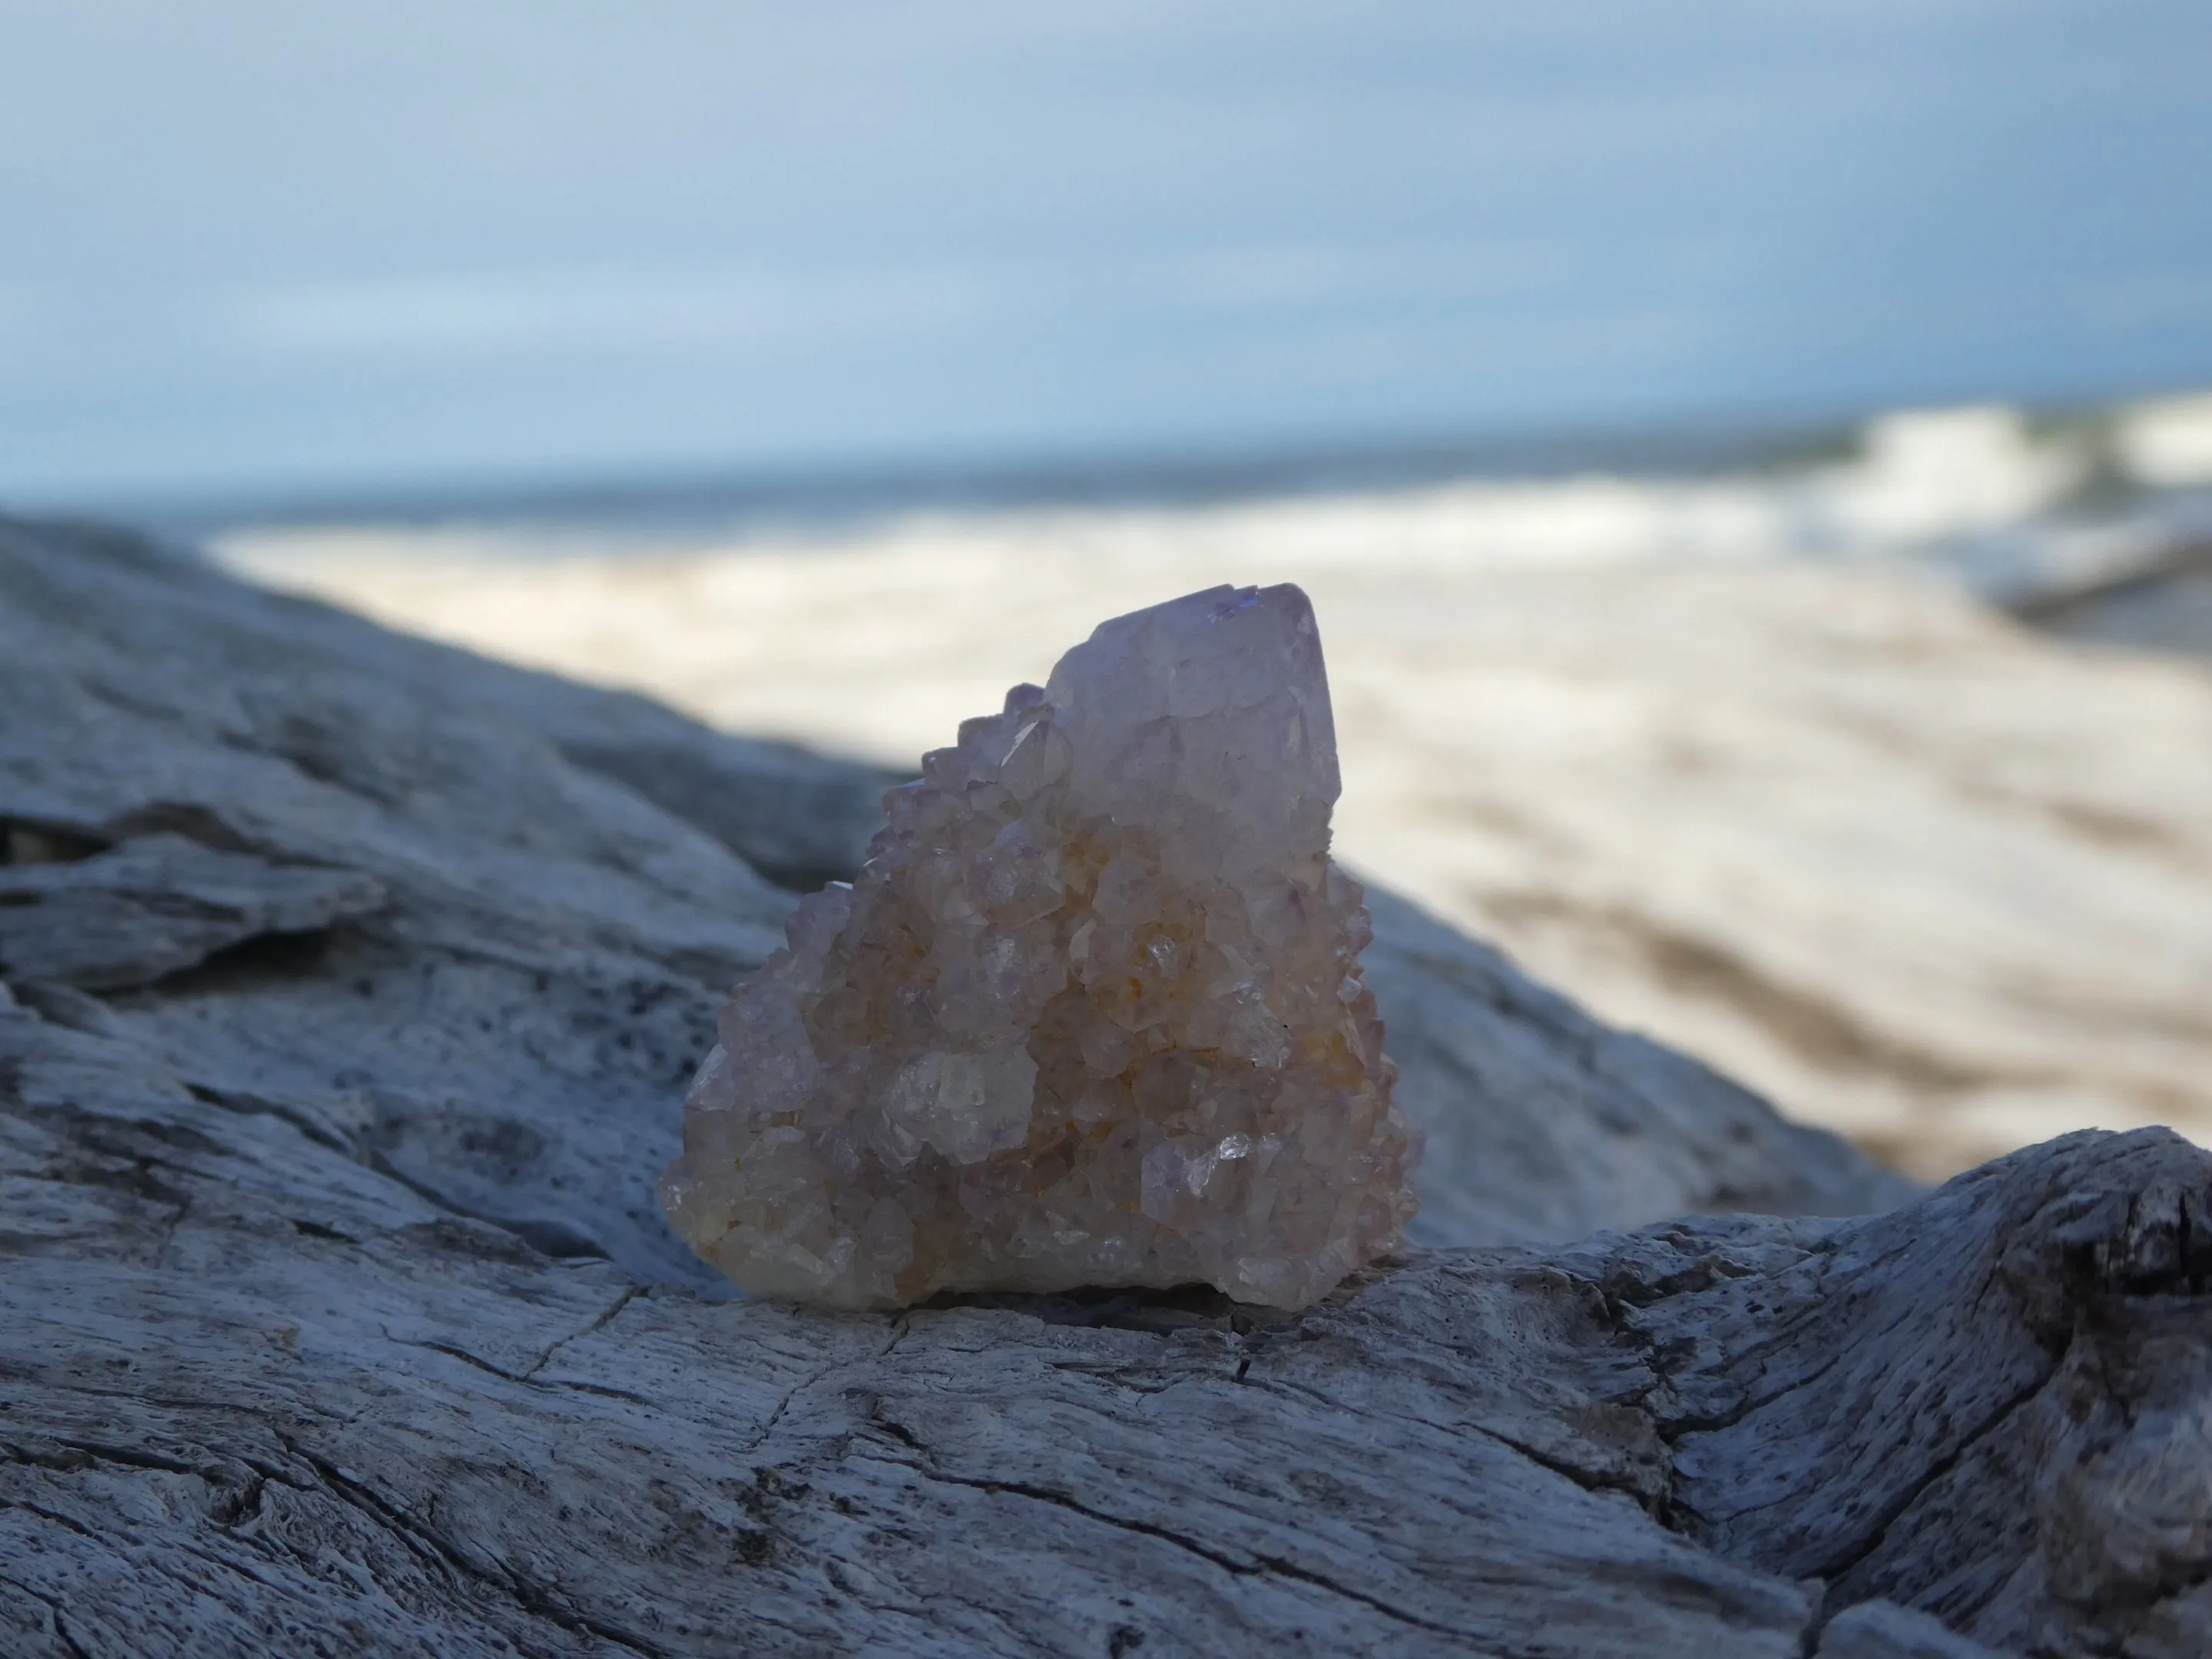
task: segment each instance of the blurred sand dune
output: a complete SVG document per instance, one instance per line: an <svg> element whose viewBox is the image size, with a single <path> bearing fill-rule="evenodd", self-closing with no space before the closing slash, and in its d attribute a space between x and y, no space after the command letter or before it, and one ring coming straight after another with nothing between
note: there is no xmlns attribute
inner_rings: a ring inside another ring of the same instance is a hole
<svg viewBox="0 0 2212 1659"><path fill-rule="evenodd" d="M1337 834L1346 860L1486 937L1604 1014L1687 1048L1917 1174L1937 1176L2073 1127L2167 1122L2212 1140L2212 674L2184 662L2062 645L2026 632L1936 580L1891 566L1755 558L1734 545L1697 557L1563 556L1467 561L1412 517L1315 527L1327 504L1224 514L1203 510L927 520L720 551L524 560L463 556L434 533L241 538L232 562L399 624L581 677L641 688L721 725L908 764L1108 616L1218 581L1299 581L1315 599L1329 657L1346 783Z"/></svg>

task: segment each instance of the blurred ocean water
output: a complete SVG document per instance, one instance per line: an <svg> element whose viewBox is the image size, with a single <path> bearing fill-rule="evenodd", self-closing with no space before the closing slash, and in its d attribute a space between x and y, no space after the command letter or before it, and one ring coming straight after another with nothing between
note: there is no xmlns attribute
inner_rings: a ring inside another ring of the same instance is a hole
<svg viewBox="0 0 2212 1659"><path fill-rule="evenodd" d="M2212 1135L2212 674L2185 624L2212 540L2212 398L2169 398L2054 421L1996 407L1898 413L1838 442L1732 465L1712 459L1392 481L1310 477L1179 492L1091 479L1079 490L725 504L660 513L557 503L230 526L212 544L235 567L491 653L647 691L725 726L910 765L1109 616L1219 581L1300 581L1314 598L1328 652L1346 780L1337 845L1350 863L1507 948L1602 1012L1687 1047L1918 1173L1937 1176L2070 1127L2165 1122ZM2172 634L2134 648L2148 617Z"/></svg>
<svg viewBox="0 0 2212 1659"><path fill-rule="evenodd" d="M1103 556L1167 542L1225 556L1253 552L1398 569L1698 559L1900 560L1951 576L1983 598L2013 610L2058 606L2070 595L2138 577L2212 539L2212 393L2038 416L1999 404L1891 413L1855 428L1766 434L1692 430L1476 448L1297 453L1206 463L1102 463L1082 468L682 479L532 492L368 496L289 508L282 504L169 516L168 528L212 539L231 558L256 566L362 554L481 561L711 550L776 556L853 546L1079 545Z"/></svg>

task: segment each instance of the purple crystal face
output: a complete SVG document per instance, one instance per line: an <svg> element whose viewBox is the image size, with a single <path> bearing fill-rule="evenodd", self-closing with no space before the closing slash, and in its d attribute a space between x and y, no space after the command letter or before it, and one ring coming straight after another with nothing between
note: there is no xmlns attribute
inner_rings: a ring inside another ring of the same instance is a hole
<svg viewBox="0 0 2212 1659"><path fill-rule="evenodd" d="M1015 687L1000 714L963 722L957 746L926 756L921 780L886 796L889 819L857 881L806 898L788 922L788 944L734 993L687 1102L684 1148L661 1186L671 1221L696 1251L745 1290L853 1308L904 1305L941 1291L1208 1283L1240 1299L1289 1307L1307 1304L1396 1242L1413 1211L1418 1134L1393 1105L1381 1023L1357 960L1370 934L1359 888L1328 859L1328 814L1340 787L1319 634L1304 593L1287 586L1203 592L1108 622L1060 661L1047 688Z"/></svg>

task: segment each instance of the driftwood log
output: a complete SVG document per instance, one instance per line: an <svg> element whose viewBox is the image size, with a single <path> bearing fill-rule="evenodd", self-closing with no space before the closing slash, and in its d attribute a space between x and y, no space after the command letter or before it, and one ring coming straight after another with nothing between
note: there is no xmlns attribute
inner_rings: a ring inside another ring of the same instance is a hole
<svg viewBox="0 0 2212 1659"><path fill-rule="evenodd" d="M2069 1137L1920 1194L1684 1058L1605 1027L1405 903L1380 896L1371 967L1412 1109L1431 1129L1423 1222L1409 1251L1302 1316L1269 1316L1199 1293L989 1298L875 1317L733 1299L669 1237L650 1193L725 986L773 945L790 886L852 867L884 779L856 767L710 732L648 702L503 667L232 582L186 556L95 528L0 523L0 1622L4 1655L647 1653L1820 1655L2093 1654L2174 1659L2212 1651L2212 1160L2166 1133Z"/></svg>

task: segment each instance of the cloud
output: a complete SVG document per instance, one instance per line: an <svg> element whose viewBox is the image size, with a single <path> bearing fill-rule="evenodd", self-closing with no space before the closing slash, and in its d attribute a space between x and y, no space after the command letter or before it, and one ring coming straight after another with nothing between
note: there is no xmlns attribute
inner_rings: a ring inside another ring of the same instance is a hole
<svg viewBox="0 0 2212 1659"><path fill-rule="evenodd" d="M249 290L231 302L228 321L232 337L253 349L285 356L419 353L443 357L678 349L778 343L806 343L830 336L912 334L971 323L992 301L989 283L978 270L947 266L854 272L522 271L428 275L385 280L295 284Z"/></svg>
<svg viewBox="0 0 2212 1659"><path fill-rule="evenodd" d="M983 331L1006 322L1080 325L1104 314L1161 319L1228 312L1382 311L1413 303L1431 310L1525 301L1567 290L1602 274L1606 250L1590 242L1528 238L1359 243L1244 244L1103 258L1017 254L960 264L799 268L529 270L426 273L377 280L295 283L246 289L222 305L226 337L259 353L307 357L398 353L462 358L772 347L796 349ZM1694 263L1708 274L1731 263L1731 251L1686 241L1680 249L1644 250L1652 270Z"/></svg>

